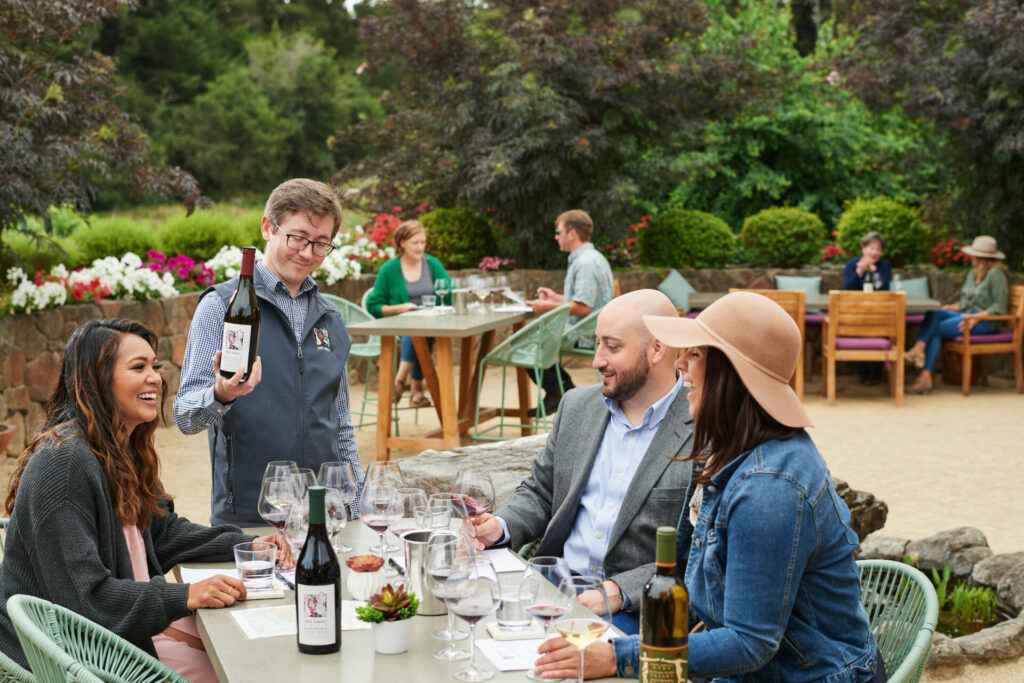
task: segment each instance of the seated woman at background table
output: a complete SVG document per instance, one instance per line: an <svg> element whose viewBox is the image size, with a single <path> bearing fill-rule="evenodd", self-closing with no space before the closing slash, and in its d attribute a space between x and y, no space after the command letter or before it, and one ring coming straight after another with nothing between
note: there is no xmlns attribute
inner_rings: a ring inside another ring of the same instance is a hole
<svg viewBox="0 0 1024 683"><path fill-rule="evenodd" d="M189 613L200 608L222 608L247 597L239 579L219 575L194 584L167 583L162 575L181 562L233 561L233 545L254 539L233 526L205 527L174 515L172 501L161 484L154 440L166 388L158 369L156 336L141 324L127 320L88 321L73 332L65 349L58 386L49 404L45 424L22 454L12 477L5 505L10 518L0 580L0 649L24 666L28 666L5 606L11 594L28 594L65 606L139 646L193 681L217 681ZM257 539L276 544L287 561L289 552L271 536Z"/></svg>
<svg viewBox="0 0 1024 683"><path fill-rule="evenodd" d="M861 683L885 681L884 666L860 600L859 573L853 557L859 539L849 525L850 512L836 492L825 463L804 428L812 424L788 381L794 370L802 339L795 323L775 302L751 292L735 292L720 299L694 319L645 316L644 321L655 338L668 345L685 349L684 379L689 385L689 411L694 420L693 453L703 462L698 487L679 522L681 538L693 531L687 558L681 543L676 567L685 569L685 585L689 592L691 622L703 621L703 629L688 638L689 675L696 678L760 681ZM591 645L587 650L586 677L639 675L639 637L634 636ZM538 668L548 679L575 675L579 656L563 639L542 644Z"/></svg>
<svg viewBox="0 0 1024 683"><path fill-rule="evenodd" d="M426 229L419 221L412 220L401 223L393 237L398 256L386 262L379 270L372 290L366 301L366 306L370 314L377 318L400 314L415 309L424 296L436 296L434 284L438 280L449 281L449 275L438 259L426 253L427 237ZM395 379L395 403L401 399L411 374L411 385L410 404L415 407L425 407L431 405L423 390L423 374L415 352L411 337L402 337L400 347L400 363ZM446 300L438 303L443 305L450 302Z"/></svg>
<svg viewBox="0 0 1024 683"><path fill-rule="evenodd" d="M1003 315L1007 314L1009 294L1007 277L1000 263L1006 257L997 247L994 237L982 235L975 238L972 245L961 247L961 251L970 256L972 269L965 279L960 294L959 302L943 306L941 310L929 312L919 333L917 341L906 355L907 361L923 368L918 378L911 388L913 392L921 394L929 393L933 387L933 375L943 340L950 340L961 336L965 327L973 334L989 334L995 330L995 322L977 319L979 315Z"/></svg>
<svg viewBox="0 0 1024 683"><path fill-rule="evenodd" d="M843 276L843 289L862 291L866 281L871 282L872 291L889 291L892 278L892 268L890 262L882 258L884 251L885 243L881 234L875 231L870 231L863 236L860 242L862 254L851 258L844 267ZM884 374L884 364L880 362L863 361L855 363L860 381L865 384L876 384L882 382Z"/></svg>

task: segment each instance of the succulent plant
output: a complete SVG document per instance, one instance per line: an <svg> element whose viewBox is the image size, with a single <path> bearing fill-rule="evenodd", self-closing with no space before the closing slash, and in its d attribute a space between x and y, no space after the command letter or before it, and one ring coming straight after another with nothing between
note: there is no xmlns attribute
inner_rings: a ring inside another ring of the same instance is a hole
<svg viewBox="0 0 1024 683"><path fill-rule="evenodd" d="M411 618L416 615L419 604L418 597L413 593L407 592L404 583L393 586L389 583L382 587L379 592L371 596L366 606L356 608L357 617L361 620L372 623L379 623L387 621L398 621Z"/></svg>

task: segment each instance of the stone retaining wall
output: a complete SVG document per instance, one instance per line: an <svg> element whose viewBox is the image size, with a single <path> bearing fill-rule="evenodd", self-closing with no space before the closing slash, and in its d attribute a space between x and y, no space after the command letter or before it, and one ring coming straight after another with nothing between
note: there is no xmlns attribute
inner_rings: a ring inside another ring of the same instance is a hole
<svg viewBox="0 0 1024 683"><path fill-rule="evenodd" d="M188 294L170 299L143 302L125 301L106 301L99 304L76 304L30 315L0 316L0 422L6 422L16 431L6 455L15 457L25 445L25 435L33 433L42 423L45 404L56 385L65 341L76 326L90 319L124 317L142 321L159 336L158 356L165 361L163 373L170 391L165 398L165 413L170 417L172 397L177 389L189 325L199 294ZM774 274L821 275L823 291L840 286L842 273L836 268L775 269L728 268L719 270L681 270L698 291L724 291L732 287L771 287ZM934 269L909 269L901 272L904 277L928 276L933 296L945 301L955 300L966 273L938 271ZM541 285L561 291L565 271L518 270L507 273L512 288L532 293ZM656 287L667 271L661 269L621 271L615 272L622 291ZM375 275L363 275L323 289L356 302L373 284ZM1014 282L1024 282L1024 275L1014 274ZM998 372L1005 375L1006 369L1001 366ZM453 271L453 277L463 272Z"/></svg>

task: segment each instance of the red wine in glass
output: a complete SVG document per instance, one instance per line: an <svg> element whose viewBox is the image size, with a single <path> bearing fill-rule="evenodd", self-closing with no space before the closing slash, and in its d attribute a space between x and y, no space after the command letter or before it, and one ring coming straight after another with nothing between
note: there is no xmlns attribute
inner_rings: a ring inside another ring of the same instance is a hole
<svg viewBox="0 0 1024 683"><path fill-rule="evenodd" d="M266 521L276 529L283 531L286 525L288 514L288 510L278 510L263 513L263 519Z"/></svg>
<svg viewBox="0 0 1024 683"><path fill-rule="evenodd" d="M488 512L488 506L477 501L474 497L467 495L462 496L463 503L469 516L474 517L484 514Z"/></svg>
<svg viewBox="0 0 1024 683"><path fill-rule="evenodd" d="M388 517L384 515L379 515L365 514L361 516L362 521L373 531L378 534L382 534L386 532L389 526L390 521Z"/></svg>
<svg viewBox="0 0 1024 683"><path fill-rule="evenodd" d="M555 605L547 603L536 603L526 608L526 612L531 616L536 618L544 624L545 628L553 621L565 615L568 611L567 607Z"/></svg>

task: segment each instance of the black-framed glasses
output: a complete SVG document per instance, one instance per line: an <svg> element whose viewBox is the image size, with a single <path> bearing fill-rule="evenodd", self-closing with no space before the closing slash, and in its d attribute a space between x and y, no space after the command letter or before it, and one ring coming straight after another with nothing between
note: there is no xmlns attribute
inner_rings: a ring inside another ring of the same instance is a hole
<svg viewBox="0 0 1024 683"><path fill-rule="evenodd" d="M300 252L306 249L306 247L311 245L313 254L318 257L324 257L333 251L334 247L331 243L311 240L299 234L285 233L286 244L289 249ZM275 229L280 229L280 225L274 224Z"/></svg>

